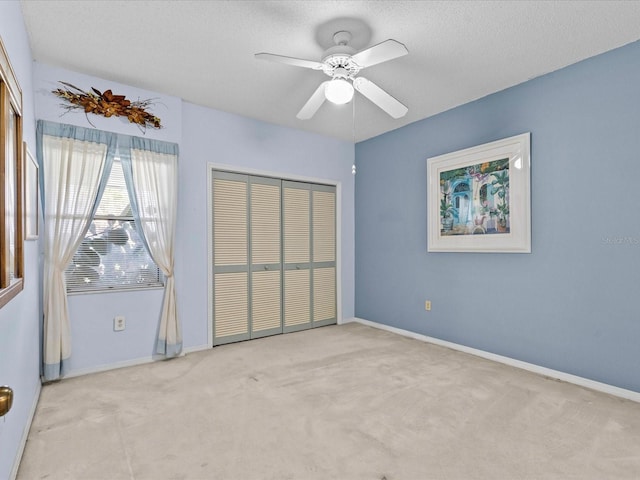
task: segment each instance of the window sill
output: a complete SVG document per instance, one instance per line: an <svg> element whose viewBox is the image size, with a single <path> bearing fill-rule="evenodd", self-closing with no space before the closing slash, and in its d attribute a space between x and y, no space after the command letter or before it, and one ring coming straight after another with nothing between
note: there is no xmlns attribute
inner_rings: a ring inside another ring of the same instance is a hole
<svg viewBox="0 0 640 480"><path fill-rule="evenodd" d="M147 291L164 290L165 286L163 284L158 286L137 287L125 288L118 288L102 289L79 291L67 292L67 296L94 295L106 294L115 293L123 293L134 292Z"/></svg>

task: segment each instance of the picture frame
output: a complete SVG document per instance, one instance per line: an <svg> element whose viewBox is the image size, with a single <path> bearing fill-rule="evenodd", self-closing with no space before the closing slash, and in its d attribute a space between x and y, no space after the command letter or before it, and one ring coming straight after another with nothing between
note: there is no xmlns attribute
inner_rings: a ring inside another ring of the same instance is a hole
<svg viewBox="0 0 640 480"><path fill-rule="evenodd" d="M24 222L25 226L25 240L34 240L38 239L39 233L39 218L40 214L39 209L39 166L28 148L26 142L23 143L24 172L25 186L24 190L25 198L24 208L25 214Z"/></svg>
<svg viewBox="0 0 640 480"><path fill-rule="evenodd" d="M527 253L531 253L530 159L530 132L434 157L427 158L427 252L435 252Z"/></svg>

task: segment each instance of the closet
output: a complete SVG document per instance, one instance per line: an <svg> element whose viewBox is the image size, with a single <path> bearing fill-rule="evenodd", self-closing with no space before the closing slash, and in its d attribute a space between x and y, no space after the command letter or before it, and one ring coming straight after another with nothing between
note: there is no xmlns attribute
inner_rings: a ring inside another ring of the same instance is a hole
<svg viewBox="0 0 640 480"><path fill-rule="evenodd" d="M336 197L335 186L324 185L213 170L211 179L212 253L212 308L213 344L217 345L317 327L336 323Z"/></svg>

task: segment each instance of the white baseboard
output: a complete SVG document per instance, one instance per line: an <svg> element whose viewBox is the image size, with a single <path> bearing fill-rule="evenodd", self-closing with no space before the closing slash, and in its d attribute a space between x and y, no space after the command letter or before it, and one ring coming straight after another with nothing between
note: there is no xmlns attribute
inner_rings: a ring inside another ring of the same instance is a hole
<svg viewBox="0 0 640 480"><path fill-rule="evenodd" d="M73 370L65 374L62 380L70 378L103 372L111 370L150 363L156 360L156 358L151 356L123 361L110 364L106 364L83 369Z"/></svg>
<svg viewBox="0 0 640 480"><path fill-rule="evenodd" d="M64 378L70 378L122 368L140 365L158 361L165 360L165 357L161 355L156 355L152 356L144 357L124 361L76 370L71 371L65 374ZM190 347L185 347L179 357L187 354L212 348L211 346L205 345Z"/></svg>
<svg viewBox="0 0 640 480"><path fill-rule="evenodd" d="M19 446L9 478L11 480L16 480L17 475L28 437L31 426L34 418L40 395L41 389L41 383L37 382L37 389L32 402L27 421L25 424Z"/></svg>
<svg viewBox="0 0 640 480"><path fill-rule="evenodd" d="M187 347L183 349L183 355L186 354L193 353L205 350L208 350L214 348L210 345L205 345L207 344L198 346L191 347Z"/></svg>
<svg viewBox="0 0 640 480"><path fill-rule="evenodd" d="M563 372L492 353L446 341L398 328L359 318L353 317L354 318L345 319L342 323L356 322L418 340L445 347L525 370L548 377L563 381L608 394L640 403L640 392L632 391Z"/></svg>

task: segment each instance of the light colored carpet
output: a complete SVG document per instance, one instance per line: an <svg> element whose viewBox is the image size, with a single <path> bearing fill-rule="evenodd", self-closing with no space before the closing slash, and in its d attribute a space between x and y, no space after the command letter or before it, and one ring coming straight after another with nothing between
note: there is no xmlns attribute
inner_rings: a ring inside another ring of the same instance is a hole
<svg viewBox="0 0 640 480"><path fill-rule="evenodd" d="M640 479L640 404L627 401L443 348L357 324L346 324L219 347L177 359L65 380L44 387L18 476L18 480L170 479L299 480L330 479L352 480L485 479Z"/></svg>

